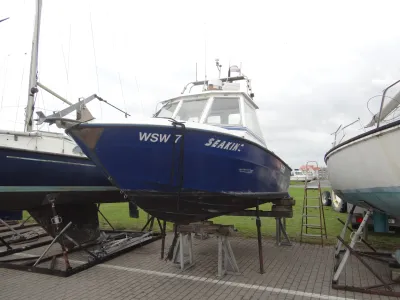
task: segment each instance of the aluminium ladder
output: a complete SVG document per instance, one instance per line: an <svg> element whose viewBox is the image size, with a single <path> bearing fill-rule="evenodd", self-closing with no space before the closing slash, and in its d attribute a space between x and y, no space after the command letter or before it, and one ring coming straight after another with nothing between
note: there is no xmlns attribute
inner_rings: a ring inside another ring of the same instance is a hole
<svg viewBox="0 0 400 300"><path fill-rule="evenodd" d="M323 247L323 238L327 239L326 225L325 221L324 210L322 200L322 195L319 175L317 172L317 186L309 186L306 177L304 189L304 197L302 215L301 233L300 238L300 243L302 243L303 236L306 237L321 237L321 244ZM318 173L318 163L314 161L308 161L306 165L306 171L307 173L310 166L315 166ZM316 219L320 222L312 222L312 221ZM309 219L310 219L312 223L309 223ZM318 233L314 232L318 229Z"/></svg>

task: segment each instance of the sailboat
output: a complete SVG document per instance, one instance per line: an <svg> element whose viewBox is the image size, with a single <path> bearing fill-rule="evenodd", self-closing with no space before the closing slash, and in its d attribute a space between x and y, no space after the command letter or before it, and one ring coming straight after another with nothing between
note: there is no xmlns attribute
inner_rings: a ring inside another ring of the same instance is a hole
<svg viewBox="0 0 400 300"><path fill-rule="evenodd" d="M254 100L250 79L236 66L230 66L227 77L214 80L195 81L187 84L180 96L162 102L162 107L153 117L143 121L126 119L116 122L103 123L89 122L76 122L60 119L59 122L87 156L106 173L109 180L142 209L157 218L181 224L199 221L253 207L265 203L288 197L288 192L291 169L281 158L267 148L256 114L258 107ZM239 90L241 81L248 87L246 91ZM191 93L192 88L201 86L202 90L196 93ZM53 122L57 119L58 112L46 120Z"/></svg>
<svg viewBox="0 0 400 300"><path fill-rule="evenodd" d="M33 217L42 224L48 224L48 218L52 216L51 203L55 203L58 214L62 216L65 222L72 219L79 223L86 224L90 215L96 224L97 221L97 209L93 203L126 201L117 188L108 181L101 169L88 159L73 140L63 133L56 133L33 130L33 116L35 100L40 87L70 105L71 103L39 82L37 78L39 38L42 1L36 0L36 12L33 36L27 104L24 131L0 130L0 210L28 210Z"/></svg>
<svg viewBox="0 0 400 300"><path fill-rule="evenodd" d="M329 174L329 180L332 186L333 191L343 200L357 206L394 216L400 216L400 158L399 154L400 128L400 120L393 119L388 121L383 126L382 124L385 119L399 107L400 99L400 92L395 95L386 105L384 105L385 95L388 89L400 82L400 79L385 89L382 96L380 110L365 127L377 126L366 132L340 143L329 150L325 156L325 161L327 165Z"/></svg>

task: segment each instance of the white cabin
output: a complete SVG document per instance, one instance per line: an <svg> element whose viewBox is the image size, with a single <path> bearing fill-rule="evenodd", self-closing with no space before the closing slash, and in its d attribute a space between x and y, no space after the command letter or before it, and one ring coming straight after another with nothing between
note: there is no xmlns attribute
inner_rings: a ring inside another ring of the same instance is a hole
<svg viewBox="0 0 400 300"><path fill-rule="evenodd" d="M195 122L201 124L206 124L220 127L234 132L266 148L265 142L258 119L256 111L258 107L251 98L255 95L251 92L250 81L244 76L240 76L214 80L193 82L188 84L182 93L183 94L189 84L198 85L203 85L203 91L199 93L183 95L162 102L163 106L154 116L160 118L171 118L178 121ZM238 80L246 80L249 93L240 91L240 86Z"/></svg>

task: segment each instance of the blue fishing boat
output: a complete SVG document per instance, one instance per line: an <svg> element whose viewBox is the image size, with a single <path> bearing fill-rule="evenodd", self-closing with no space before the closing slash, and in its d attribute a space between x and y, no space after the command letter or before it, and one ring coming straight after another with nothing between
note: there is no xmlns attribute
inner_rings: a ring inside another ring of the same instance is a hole
<svg viewBox="0 0 400 300"><path fill-rule="evenodd" d="M143 121L125 119L121 122L113 123L101 123L89 122L76 124L66 130L89 158L102 169L111 182L140 207L155 217L177 223L188 223L243 210L264 203L287 197L291 170L289 166L273 152L267 149L256 113L257 106L254 101L249 79L240 72L239 68L234 66L229 69L228 78L191 82L192 87L202 87L201 91L194 93L185 93L189 86L188 84L180 96L162 102L162 107L153 117ZM247 91L240 91L240 82L246 82ZM231 71L239 72L238 76L231 76Z"/></svg>

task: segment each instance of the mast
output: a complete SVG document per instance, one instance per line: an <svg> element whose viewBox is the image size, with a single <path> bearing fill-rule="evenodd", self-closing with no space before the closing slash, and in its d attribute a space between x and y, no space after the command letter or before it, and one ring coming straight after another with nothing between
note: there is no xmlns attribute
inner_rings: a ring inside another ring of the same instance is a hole
<svg viewBox="0 0 400 300"><path fill-rule="evenodd" d="M34 29L32 44L31 59L30 71L28 91L28 101L26 109L24 131L27 132L32 131L32 127L33 123L32 119L34 108L34 99L35 95L38 91L37 84L38 55L39 38L40 30L41 11L42 5L42 0L36 0L36 11Z"/></svg>

